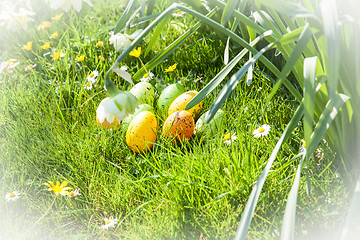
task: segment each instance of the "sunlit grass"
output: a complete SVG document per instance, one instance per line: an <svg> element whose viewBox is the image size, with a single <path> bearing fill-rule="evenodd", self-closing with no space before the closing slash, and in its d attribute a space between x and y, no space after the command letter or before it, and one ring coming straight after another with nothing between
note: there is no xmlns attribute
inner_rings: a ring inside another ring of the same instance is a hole
<svg viewBox="0 0 360 240"><path fill-rule="evenodd" d="M81 195L73 199L59 198L44 219L25 237L37 239L76 237L80 238L177 239L227 239L234 236L245 204L253 186L297 105L285 90L278 93L268 106L265 100L271 90L272 82L259 71L254 73L253 84L249 87L242 81L224 105L227 121L221 126L222 130L207 139L197 136L177 146L160 137L152 150L148 153L136 155L125 144L124 130L105 130L95 123L95 113L97 106L107 94L103 89L104 81L103 76L118 55L108 41L108 30L119 18L113 15L120 12L119 5L106 1L94 1L94 8L85 7L78 15L74 10L65 14L59 22L53 22L47 33L36 29L41 22L57 15L59 11L51 11L35 21L26 33L11 33L2 40L4 50L0 61L15 58L21 63L10 73L0 74L0 152L1 195L14 190L21 192L21 198L14 202L6 202L5 197L0 200L0 231L6 238L10 236L21 238L26 230L43 215L53 200L53 194L48 192L43 183L50 181L66 181L75 189L80 189ZM267 180L267 185L260 199L250 237L254 239L276 238L282 215L286 204L285 200L293 179L298 160L291 160L299 151L303 134L300 124L280 153ZM176 74L163 73L166 68L176 62L179 75L185 79L188 89L199 90L218 73L224 47L219 41L206 40L206 36L195 36L183 50L178 50L168 61L154 69L155 77L152 81L159 94L166 85L176 81ZM347 202L345 189L341 188L343 181L337 172L338 166L332 166L333 152L323 144L324 157L311 159L311 164L318 166L310 172L312 195L307 196L304 188L300 190L299 213L316 211L329 222L322 223L324 219L306 215L298 222L311 227L321 224L324 229L332 227L337 219L327 215L332 211L316 210L324 204L319 199L325 194L339 211ZM52 49L63 50L65 56L55 60L40 46L49 41ZM268 136L254 138L252 132L262 124L270 124L271 130ZM91 90L85 90L86 78L95 69L101 74ZM105 217L117 218L120 224L108 230L101 230ZM130 57L124 61L132 74L138 71L141 65ZM178 38L178 27L168 27L166 39ZM185 17L173 19L170 25L195 24ZM128 90L131 86L118 76L114 81L122 90ZM235 134L238 138L229 145L223 142L226 133ZM209 108L218 91L204 101L203 113ZM34 41L31 52L20 48L30 40ZM36 64L35 68L25 72L24 68L31 63ZM50 39L48 34L57 31L60 35L56 38ZM103 47L95 47L98 41L104 41ZM76 57L85 55L84 61L77 61ZM161 42L155 51L161 51L163 47ZM337 185L334 195L328 194L334 189ZM202 77L201 81L194 81L198 76ZM150 39L145 39L144 48Z"/></svg>

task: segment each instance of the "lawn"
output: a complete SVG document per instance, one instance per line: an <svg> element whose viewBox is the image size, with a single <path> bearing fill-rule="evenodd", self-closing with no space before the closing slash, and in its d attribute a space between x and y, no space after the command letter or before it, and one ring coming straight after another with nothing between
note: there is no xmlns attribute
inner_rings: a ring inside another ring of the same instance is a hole
<svg viewBox="0 0 360 240"><path fill-rule="evenodd" d="M39 0L30 0L34 14L26 29L7 29L7 24L1 25L0 54L1 69L0 78L0 218L0 239L233 239L249 196L279 139L299 104L286 88L281 87L271 100L267 101L276 79L261 63L255 63L251 85L244 76L221 108L225 113L226 121L222 121L219 130L206 137L196 133L189 140L173 143L160 133L166 117L156 103L164 88L176 82L185 85L187 90L200 91L224 66L225 37L204 26L159 64L150 70L155 75L147 81L155 87L155 100L152 106L158 122L157 140L152 149L146 152L135 153L126 145L126 127L107 129L96 122L96 111L100 103L108 94L104 87L106 73L120 54L109 40L113 29L125 9L127 1L92 0L92 7L84 1L78 13L72 6L69 11L53 8ZM304 168L299 188L295 232L296 239L337 239L349 206L357 172L339 158L335 150L323 139ZM248 234L248 239L278 239L287 200L300 160L297 156L301 150L304 128L300 122L278 153L261 193ZM133 76L147 63L197 21L190 14L170 16L160 36L150 50L146 52L155 31L150 32L139 45L143 49L139 58L128 56L120 63ZM79 189L80 196L55 195L45 183L67 182L72 191ZM110 78L121 91L129 91L133 85L114 73ZM216 89L204 99L200 115L208 111L221 89ZM269 134L256 138L253 132L264 124L270 125ZM169 4L169 0L156 1L154 12L163 12ZM147 26L146 21L129 28L129 34ZM273 51L269 53L276 65L284 60ZM118 220L111 228L103 227L109 218ZM229 51L230 59L242 50L236 46ZM19 198L9 199L4 197L15 190ZM14 3L14 8L27 7L20 1ZM235 73L245 62L241 61L230 73ZM176 63L176 70L169 72L164 71ZM9 6L4 3L0 3L0 11ZM92 78L91 72L99 75ZM141 82L134 78L135 83Z"/></svg>

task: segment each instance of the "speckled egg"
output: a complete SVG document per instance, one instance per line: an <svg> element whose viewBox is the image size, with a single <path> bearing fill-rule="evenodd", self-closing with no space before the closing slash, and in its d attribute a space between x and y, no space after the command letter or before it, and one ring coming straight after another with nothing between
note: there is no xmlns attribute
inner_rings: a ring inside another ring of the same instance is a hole
<svg viewBox="0 0 360 240"><path fill-rule="evenodd" d="M140 102L141 103L145 103L150 105L153 106L153 104L155 96L155 88L150 83L146 82L139 82L128 92L132 93Z"/></svg>
<svg viewBox="0 0 360 240"><path fill-rule="evenodd" d="M194 132L195 124L193 116L187 111L177 111L168 116L168 117L165 121L163 127L163 134L173 140L176 138L180 141L182 141L185 139L190 139Z"/></svg>
<svg viewBox="0 0 360 240"><path fill-rule="evenodd" d="M168 111L168 115L170 115L175 112L178 111L185 110L185 108L188 103L198 92L196 91L190 91L186 92L177 97L171 104ZM195 106L187 111L192 114L193 117L195 118L200 112L202 108L202 101Z"/></svg>
<svg viewBox="0 0 360 240"><path fill-rule="evenodd" d="M142 111L133 118L128 127L126 134L126 142L129 148L136 153L145 152L152 148L153 144L156 140L157 134L157 121L155 116L152 112L148 111Z"/></svg>
<svg viewBox="0 0 360 240"><path fill-rule="evenodd" d="M169 107L174 100L180 95L185 92L185 90L184 86L178 83L176 83L170 85L163 90L160 95L157 102L158 108L161 113L165 113L166 116L169 116L167 115Z"/></svg>

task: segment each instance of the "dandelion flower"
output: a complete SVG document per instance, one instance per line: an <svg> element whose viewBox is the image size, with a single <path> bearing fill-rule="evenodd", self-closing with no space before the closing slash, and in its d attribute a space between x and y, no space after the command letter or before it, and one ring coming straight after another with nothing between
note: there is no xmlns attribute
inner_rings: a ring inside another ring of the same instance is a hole
<svg viewBox="0 0 360 240"><path fill-rule="evenodd" d="M82 3L83 1L85 2L91 7L93 6L91 2L89 0L49 0L51 8L56 9L62 8L65 12L68 12L70 9L72 5L76 11L79 12L82 8Z"/></svg>
<svg viewBox="0 0 360 240"><path fill-rule="evenodd" d="M102 47L104 43L102 41L98 41L96 44L97 49L98 47Z"/></svg>
<svg viewBox="0 0 360 240"><path fill-rule="evenodd" d="M144 74L142 78L139 80L143 82L145 81L148 81L153 78L154 74L151 72Z"/></svg>
<svg viewBox="0 0 360 240"><path fill-rule="evenodd" d="M88 74L87 81L91 83L94 83L98 80L96 79L99 74L100 73L96 70L92 71L89 75Z"/></svg>
<svg viewBox="0 0 360 240"><path fill-rule="evenodd" d="M128 54L131 56L133 56L139 58L141 53L141 47L137 47L139 48L135 49Z"/></svg>
<svg viewBox="0 0 360 240"><path fill-rule="evenodd" d="M20 193L17 191L12 191L14 192L7 193L5 196L6 200L9 202L18 200L20 197Z"/></svg>
<svg viewBox="0 0 360 240"><path fill-rule="evenodd" d="M175 63L175 64L171 66L166 69L165 68L165 72L171 72L175 70L177 65L177 63Z"/></svg>
<svg viewBox="0 0 360 240"><path fill-rule="evenodd" d="M107 229L111 227L115 227L116 223L117 225L118 220L117 218L113 219L112 217L108 218L104 218L105 224L101 226L101 228L106 230Z"/></svg>
<svg viewBox="0 0 360 240"><path fill-rule="evenodd" d="M48 21L45 21L43 22L39 25L37 29L39 30L43 30L44 32L45 29L50 27L51 25L52 24Z"/></svg>
<svg viewBox="0 0 360 240"><path fill-rule="evenodd" d="M62 13L53 17L51 18L56 21L60 21L64 13Z"/></svg>
<svg viewBox="0 0 360 240"><path fill-rule="evenodd" d="M23 45L22 49L27 50L31 50L32 48L32 42L30 41L28 42L26 43L28 44Z"/></svg>
<svg viewBox="0 0 360 240"><path fill-rule="evenodd" d="M265 124L263 124L263 125L253 131L253 134L255 138L257 138L268 135L270 131L270 127L271 128L269 125Z"/></svg>
<svg viewBox="0 0 360 240"><path fill-rule="evenodd" d="M85 57L85 55L81 55L81 56L76 57L75 60L80 62L84 61Z"/></svg>
<svg viewBox="0 0 360 240"><path fill-rule="evenodd" d="M53 33L50 35L50 38L57 38L59 34L58 33L57 31Z"/></svg>
<svg viewBox="0 0 360 240"><path fill-rule="evenodd" d="M64 196L70 192L67 191L73 189L70 187L66 187L67 183L68 182L64 181L60 184L60 182L58 181L56 182L56 186L52 181L48 181L48 183L45 183L43 184L49 187L48 191L54 191L55 195L58 196L59 194Z"/></svg>
<svg viewBox="0 0 360 240"><path fill-rule="evenodd" d="M182 11L177 11L179 12L172 13L172 16L179 17L181 17L186 13Z"/></svg>
<svg viewBox="0 0 360 240"><path fill-rule="evenodd" d="M77 196L81 195L80 190L81 189L77 189L73 191L67 193L66 196L70 198L73 198Z"/></svg>
<svg viewBox="0 0 360 240"><path fill-rule="evenodd" d="M235 133L232 135L228 133L229 134L225 134L224 137L224 143L228 145L232 144L230 143L232 142L238 139L237 138L237 137Z"/></svg>
<svg viewBox="0 0 360 240"><path fill-rule="evenodd" d="M51 43L47 42L43 45L39 47L45 50L49 49L50 48L50 44Z"/></svg>
<svg viewBox="0 0 360 240"><path fill-rule="evenodd" d="M51 54L51 57L54 59L52 60L56 60L60 59L60 58L65 56L65 54L61 51L57 51L59 52L54 52L56 53Z"/></svg>

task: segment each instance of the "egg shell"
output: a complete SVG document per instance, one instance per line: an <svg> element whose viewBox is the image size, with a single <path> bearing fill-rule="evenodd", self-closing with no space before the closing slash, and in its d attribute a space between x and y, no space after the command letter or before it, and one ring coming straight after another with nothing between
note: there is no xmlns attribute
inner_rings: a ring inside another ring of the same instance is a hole
<svg viewBox="0 0 360 240"><path fill-rule="evenodd" d="M157 105L159 110L161 113L165 113L167 117L169 107L174 100L180 95L185 92L185 87L182 85L178 83L176 83L170 85L163 90L158 99Z"/></svg>
<svg viewBox="0 0 360 240"><path fill-rule="evenodd" d="M176 137L179 141L183 141L185 139L190 139L192 136L194 132L195 124L193 116L188 112L186 111L177 111L173 113L165 120L162 131L164 135L168 137L173 141Z"/></svg>
<svg viewBox="0 0 360 240"><path fill-rule="evenodd" d="M142 111L133 118L129 125L128 129L126 133L126 142L129 148L136 153L145 152L152 148L153 144L156 140L157 134L157 121L155 116L152 112L148 111Z"/></svg>
<svg viewBox="0 0 360 240"><path fill-rule="evenodd" d="M137 107L139 108L136 108L134 113L128 116L122 121L121 126L122 129L127 130L128 127L130 123L134 118L137 115L141 112L144 111L148 111L154 113L153 107L148 104L142 104Z"/></svg>
<svg viewBox="0 0 360 240"><path fill-rule="evenodd" d="M128 92L132 93L140 102L141 103L145 104L144 103L148 104L152 106L154 101L155 95L155 88L150 83L146 82L139 82Z"/></svg>
<svg viewBox="0 0 360 240"><path fill-rule="evenodd" d="M178 96L171 104L168 111L168 115L170 115L175 112L178 111L184 110L189 101L199 92L195 91L188 91ZM200 112L202 108L202 101L192 108L188 110L185 111L187 111L192 114L193 117L195 118Z"/></svg>
<svg viewBox="0 0 360 240"><path fill-rule="evenodd" d="M220 127L225 120L225 113L222 109L218 109L218 110L212 119L207 123L205 123L205 120L207 116L210 111L209 110L202 114L196 122L195 127L195 134L197 135L201 135L205 137L209 137L210 135L214 135L218 132L220 131Z"/></svg>

